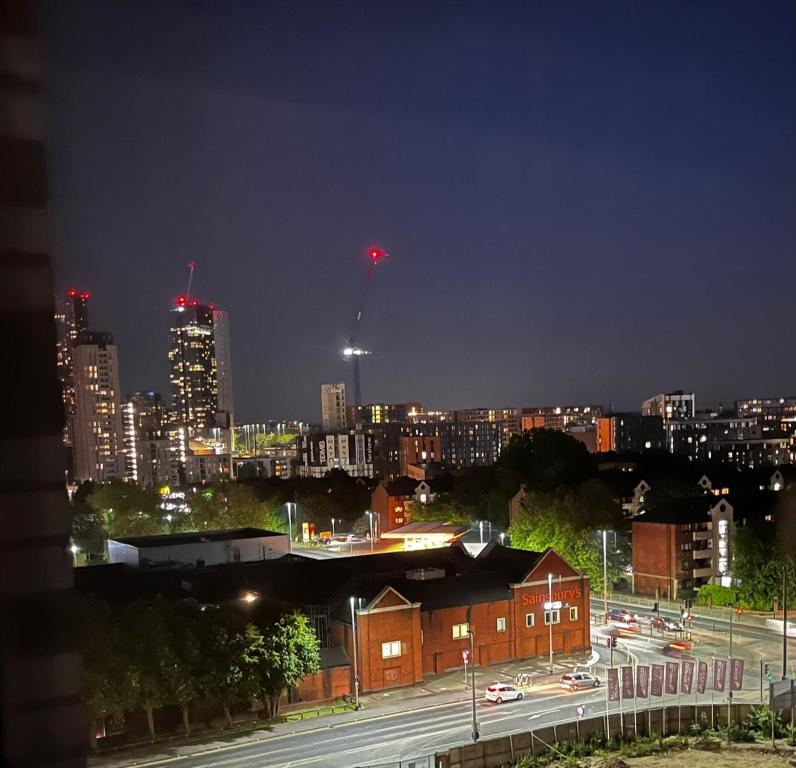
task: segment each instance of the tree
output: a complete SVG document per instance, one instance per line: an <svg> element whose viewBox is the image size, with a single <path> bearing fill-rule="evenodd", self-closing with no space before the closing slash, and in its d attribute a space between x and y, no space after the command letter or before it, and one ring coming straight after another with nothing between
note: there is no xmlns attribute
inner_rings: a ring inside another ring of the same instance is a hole
<svg viewBox="0 0 796 768"><path fill-rule="evenodd" d="M190 725L189 706L202 692L200 675L203 661L199 635L198 606L182 605L182 610L176 610L174 606L169 606L166 615L168 634L168 648L163 650L167 660L164 666L164 677L169 699L179 705L185 734L190 736Z"/></svg>
<svg viewBox="0 0 796 768"><path fill-rule="evenodd" d="M436 521L469 526L474 522L473 508L462 504L457 498L439 498L427 504L412 503L410 513L412 522L429 521Z"/></svg>
<svg viewBox="0 0 796 768"><path fill-rule="evenodd" d="M128 670L130 689L135 702L146 714L150 739L155 740L154 710L172 701L168 682L171 671L178 661L174 658L169 623L170 605L161 597L149 600L138 600L125 608L122 618L123 652L128 661Z"/></svg>
<svg viewBox="0 0 796 768"><path fill-rule="evenodd" d="M93 487L87 497L87 505L96 512L101 523L111 538L131 536L155 535L163 531L163 517L158 494L154 489L141 487L133 483L127 483L120 481L113 482Z"/></svg>
<svg viewBox="0 0 796 768"><path fill-rule="evenodd" d="M306 616L298 612L293 612L282 616L266 633L263 653L258 666L258 675L260 688L266 698L271 719L277 718L280 698L288 690L296 686L307 675L317 673L320 668L320 656L318 639Z"/></svg>
<svg viewBox="0 0 796 768"><path fill-rule="evenodd" d="M264 637L259 629L245 620L237 610L228 608L200 612L198 630L201 653L199 684L204 694L218 698L222 705L227 724L232 726L231 707L235 701L255 698L258 694L256 673L258 664L265 654Z"/></svg>
<svg viewBox="0 0 796 768"><path fill-rule="evenodd" d="M126 678L127 660L123 654L118 626L105 602L95 598L86 598L79 603L79 645L83 662L83 682L82 697L89 719L89 741L92 751L96 750L97 723L111 717L121 717L122 713L132 705L132 700Z"/></svg>
<svg viewBox="0 0 796 768"><path fill-rule="evenodd" d="M621 516L617 503L591 506L603 494L599 487L587 486L580 489L563 488L551 493L530 490L523 502L517 519L508 530L513 547L541 552L551 546L579 572L587 574L592 583L602 583L603 577L602 545L597 533L598 528L615 528ZM609 583L615 582L621 575L620 561L612 552L608 564Z"/></svg>
<svg viewBox="0 0 796 768"><path fill-rule="evenodd" d="M582 443L560 430L533 429L512 437L504 449L498 463L498 481L504 498L507 502L523 483L534 490L553 491L561 486L576 487L595 475L596 469L593 458Z"/></svg>

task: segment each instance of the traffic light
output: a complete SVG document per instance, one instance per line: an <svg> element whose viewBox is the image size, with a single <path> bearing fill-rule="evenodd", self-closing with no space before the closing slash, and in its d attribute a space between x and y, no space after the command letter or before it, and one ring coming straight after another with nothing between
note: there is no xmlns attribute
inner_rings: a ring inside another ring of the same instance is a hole
<svg viewBox="0 0 796 768"><path fill-rule="evenodd" d="M658 613L659 611L659 604L660 603L656 602L653 605L653 612Z"/></svg>
<svg viewBox="0 0 796 768"><path fill-rule="evenodd" d="M617 638L612 636L607 638L606 645L610 648L616 648L617 646Z"/></svg>
<svg viewBox="0 0 796 768"><path fill-rule="evenodd" d="M763 673L770 683L773 679L773 674L770 667L769 663L763 663Z"/></svg>

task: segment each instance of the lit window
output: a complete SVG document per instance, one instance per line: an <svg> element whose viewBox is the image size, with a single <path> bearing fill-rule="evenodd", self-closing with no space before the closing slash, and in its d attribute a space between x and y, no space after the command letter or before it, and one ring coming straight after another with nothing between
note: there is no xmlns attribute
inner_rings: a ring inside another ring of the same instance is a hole
<svg viewBox="0 0 796 768"><path fill-rule="evenodd" d="M506 621L505 617L499 617L496 621L497 632L506 632Z"/></svg>
<svg viewBox="0 0 796 768"><path fill-rule="evenodd" d="M463 638L468 637L469 633L469 626L466 622L462 624L457 624L453 625L452 630L452 635L453 639L459 639Z"/></svg>
<svg viewBox="0 0 796 768"><path fill-rule="evenodd" d="M544 612L544 621L545 625L554 624L560 623L560 609L554 609L552 610Z"/></svg>
<svg viewBox="0 0 796 768"><path fill-rule="evenodd" d="M535 625L535 615L532 613L527 613L525 619L526 628L533 628Z"/></svg>
<svg viewBox="0 0 796 768"><path fill-rule="evenodd" d="M569 610L569 617L570 621L577 621L578 617L578 608L576 607L570 607Z"/></svg>
<svg viewBox="0 0 796 768"><path fill-rule="evenodd" d="M382 642L382 659L401 657L401 641Z"/></svg>

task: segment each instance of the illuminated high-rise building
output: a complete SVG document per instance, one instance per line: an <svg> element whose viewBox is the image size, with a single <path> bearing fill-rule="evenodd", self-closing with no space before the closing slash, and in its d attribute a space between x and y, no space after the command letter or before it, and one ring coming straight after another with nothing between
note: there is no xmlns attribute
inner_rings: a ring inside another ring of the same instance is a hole
<svg viewBox="0 0 796 768"><path fill-rule="evenodd" d="M228 313L211 305L203 305L196 300L181 296L175 302L172 312L169 353L171 392L170 422L167 433L171 443L172 481L179 484L229 477L231 461L233 414L232 380Z"/></svg>
<svg viewBox="0 0 796 768"><path fill-rule="evenodd" d="M74 472L76 481L106 482L124 477L123 430L119 384L118 353L111 334L85 331L78 335L72 348L72 361L74 377L75 409L73 424L74 448Z"/></svg>
<svg viewBox="0 0 796 768"><path fill-rule="evenodd" d="M128 396L123 404L125 470L126 478L145 486L155 485L160 486L170 483L170 443L166 430L166 421L167 413L165 403L159 394L154 392L139 392Z"/></svg>
<svg viewBox="0 0 796 768"><path fill-rule="evenodd" d="M170 362L171 404L173 420L183 425L191 432L199 431L216 427L216 414L218 410L218 372L215 341L214 308L200 304L195 300L188 301L185 297L178 297L172 310L169 357Z"/></svg>
<svg viewBox="0 0 796 768"><path fill-rule="evenodd" d="M70 289L63 298L56 303L57 356L57 366L64 405L64 442L70 448L73 444L73 422L75 411L75 391L72 352L78 335L88 330L88 301L91 295L87 292Z"/></svg>

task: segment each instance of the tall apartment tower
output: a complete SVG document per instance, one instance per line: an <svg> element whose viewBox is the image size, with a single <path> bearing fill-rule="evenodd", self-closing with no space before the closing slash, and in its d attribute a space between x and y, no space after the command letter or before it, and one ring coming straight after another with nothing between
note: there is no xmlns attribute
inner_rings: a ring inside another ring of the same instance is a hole
<svg viewBox="0 0 796 768"><path fill-rule="evenodd" d="M87 292L81 292L75 289L70 289L63 298L56 303L57 360L58 377L61 384L65 418L64 429L64 443L68 446L73 446L73 434L72 425L75 409L75 395L72 353L77 337L89 329L88 316L88 301L91 295Z"/></svg>
<svg viewBox="0 0 796 768"><path fill-rule="evenodd" d="M213 318L217 376L217 412L219 416L217 420L221 426L234 428L234 404L232 378L229 315L227 311L218 309L211 305L213 312Z"/></svg>
<svg viewBox="0 0 796 768"><path fill-rule="evenodd" d="M76 338L72 351L75 398L75 413L73 421L75 480L79 482L88 480L101 483L124 477L122 410L119 389L118 352L110 333L85 331Z"/></svg>
<svg viewBox="0 0 796 768"><path fill-rule="evenodd" d="M342 431L346 429L346 409L345 386L344 382L334 384L321 384L321 409L323 432L329 432Z"/></svg>
<svg viewBox="0 0 796 768"><path fill-rule="evenodd" d="M218 370L215 339L214 308L198 304L195 300L189 301L184 297L179 297L172 311L169 356L170 363L171 405L173 418L192 432L215 427L218 408Z"/></svg>
<svg viewBox="0 0 796 768"><path fill-rule="evenodd" d="M170 444L166 430L167 412L166 406L160 395L154 392L139 392L128 396L123 404L125 474L128 479L144 486L161 486L170 483Z"/></svg>

